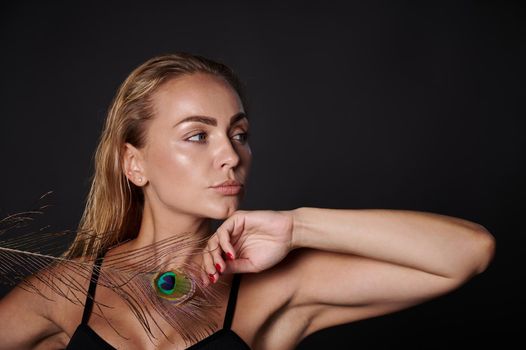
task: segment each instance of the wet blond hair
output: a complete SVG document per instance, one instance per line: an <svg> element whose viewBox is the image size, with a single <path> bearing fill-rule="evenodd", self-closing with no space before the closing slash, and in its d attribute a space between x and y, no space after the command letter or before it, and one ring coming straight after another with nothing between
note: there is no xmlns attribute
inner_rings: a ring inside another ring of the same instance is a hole
<svg viewBox="0 0 526 350"><path fill-rule="evenodd" d="M180 52L155 57L150 59L132 71L120 87L110 106L94 159L94 172L84 211L79 223L76 237L66 254L70 258L97 255L113 245L136 237L140 227L144 202L144 195L141 188L130 183L124 173L123 166L124 144L129 143L138 148L145 145L146 122L154 116L152 101L153 94L167 81L186 75L197 73L205 73L224 78L238 94L244 106L244 97L241 84L233 70L223 64L201 56Z"/></svg>

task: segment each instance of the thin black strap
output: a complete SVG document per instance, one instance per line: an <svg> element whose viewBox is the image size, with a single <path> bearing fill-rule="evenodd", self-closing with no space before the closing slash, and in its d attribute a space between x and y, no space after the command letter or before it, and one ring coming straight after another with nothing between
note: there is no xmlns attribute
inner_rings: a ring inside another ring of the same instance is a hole
<svg viewBox="0 0 526 350"><path fill-rule="evenodd" d="M93 302L98 279L99 275L99 269L101 265L103 260L104 254L102 251L97 257L94 264L89 286L86 298L81 324L87 325L93 306Z"/></svg>
<svg viewBox="0 0 526 350"><path fill-rule="evenodd" d="M241 274L235 274L232 281L230 293L226 312L223 325L223 329L230 329L232 322L236 304L237 297L239 285L240 284Z"/></svg>

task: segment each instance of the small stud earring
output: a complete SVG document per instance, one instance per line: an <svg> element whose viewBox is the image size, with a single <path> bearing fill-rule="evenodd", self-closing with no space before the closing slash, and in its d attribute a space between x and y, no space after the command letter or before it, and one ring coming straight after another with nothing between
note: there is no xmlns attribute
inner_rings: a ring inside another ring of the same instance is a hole
<svg viewBox="0 0 526 350"><path fill-rule="evenodd" d="M140 182L141 183L143 179L142 178L141 176L138 180L138 182Z"/></svg>

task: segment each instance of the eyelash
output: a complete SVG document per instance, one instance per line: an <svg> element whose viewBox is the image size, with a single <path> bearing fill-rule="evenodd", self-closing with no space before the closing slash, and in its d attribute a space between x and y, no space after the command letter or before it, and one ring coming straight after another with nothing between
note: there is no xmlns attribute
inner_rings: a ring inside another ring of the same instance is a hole
<svg viewBox="0 0 526 350"><path fill-rule="evenodd" d="M243 144L247 142L249 135L248 131L243 133L240 133L233 136L243 135L244 139L239 141ZM189 139L199 135L206 135L205 131L200 133L196 134L192 136L187 139L190 142L203 143L203 144L207 142L208 141L193 141L189 140Z"/></svg>

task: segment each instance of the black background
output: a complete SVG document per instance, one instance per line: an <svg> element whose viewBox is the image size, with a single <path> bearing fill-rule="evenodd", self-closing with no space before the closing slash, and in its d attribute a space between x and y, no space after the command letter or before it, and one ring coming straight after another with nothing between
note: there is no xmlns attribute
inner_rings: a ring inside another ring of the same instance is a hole
<svg viewBox="0 0 526 350"><path fill-rule="evenodd" d="M511 317L522 318L523 291L519 285L523 272L525 174L525 81L526 43L525 8L519 1L471 2L376 2L331 3L219 1L201 2L174 1L126 2L15 2L1 4L0 50L1 88L0 123L0 216L35 208L39 196L50 190L54 192L47 202L53 204L42 220L54 230L74 229L81 215L92 169L92 157L108 106L118 86L132 69L152 56L175 51L188 51L225 62L238 73L247 86L251 121L253 165L242 209L291 209L303 206L334 208L383 208L428 211L464 218L484 225L497 238L497 255L488 270L450 294L398 313L319 331L304 340L297 349L342 348L364 349L413 348L460 348L477 345L502 345L518 338L519 325Z"/></svg>

